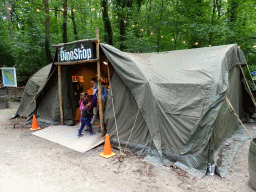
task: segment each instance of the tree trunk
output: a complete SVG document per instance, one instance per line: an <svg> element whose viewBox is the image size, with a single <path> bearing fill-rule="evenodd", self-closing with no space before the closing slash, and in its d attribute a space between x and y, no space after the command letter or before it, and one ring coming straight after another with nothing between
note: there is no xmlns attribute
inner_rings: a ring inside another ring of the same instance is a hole
<svg viewBox="0 0 256 192"><path fill-rule="evenodd" d="M214 25L214 20L216 9L216 8L218 2L217 1L219 0L213 0L212 16L211 20L211 26L209 27L211 27L209 35L209 45L211 45L212 41L213 32L212 31L213 26L212 25Z"/></svg>
<svg viewBox="0 0 256 192"><path fill-rule="evenodd" d="M148 21L147 26L148 24L147 34L149 38L150 35L150 15L152 8L151 0L148 0L149 4L149 8Z"/></svg>
<svg viewBox="0 0 256 192"><path fill-rule="evenodd" d="M73 28L75 39L76 40L78 40L78 35L76 23L75 18L73 6L72 5L71 12L71 19L73 24Z"/></svg>
<svg viewBox="0 0 256 192"><path fill-rule="evenodd" d="M229 29L232 31L234 31L234 27L236 20L236 9L238 5L239 4L235 1L237 0L229 0L228 2L229 6L228 4L229 8L228 10L229 12ZM234 43L234 39L233 35L232 35L228 37L228 43Z"/></svg>
<svg viewBox="0 0 256 192"><path fill-rule="evenodd" d="M218 18L219 19L221 15L221 6L222 0L216 0L217 4L216 2L217 6Z"/></svg>
<svg viewBox="0 0 256 192"><path fill-rule="evenodd" d="M126 46L125 47L126 31L126 24L127 26L126 22L128 21L126 21L128 16L127 15L124 10L127 7L131 7L133 2L133 0L123 0L121 1L121 5L122 11L120 17L120 43L121 41L120 46L120 50L124 50Z"/></svg>
<svg viewBox="0 0 256 192"><path fill-rule="evenodd" d="M236 13L235 9L236 9L238 3L234 0L229 0L229 9L230 15L229 16L229 20L231 24L231 25L235 22L236 18Z"/></svg>
<svg viewBox="0 0 256 192"><path fill-rule="evenodd" d="M125 34L126 30L125 19L125 14L122 13L120 21L120 42L121 42L120 46L120 50L122 51L125 49L124 40L125 42L125 38L126 32Z"/></svg>
<svg viewBox="0 0 256 192"><path fill-rule="evenodd" d="M158 28L157 43L157 52L161 51L160 50L160 43L161 33L161 29L160 24L161 26L162 16L164 7L164 3L163 0L162 1L161 10L160 15L160 19L158 23Z"/></svg>
<svg viewBox="0 0 256 192"><path fill-rule="evenodd" d="M126 31L126 14L124 13L124 9L126 6L125 0L123 0L121 5L122 11L120 17L120 49L122 52L125 48L124 41L125 41Z"/></svg>
<svg viewBox="0 0 256 192"><path fill-rule="evenodd" d="M67 43L68 42L67 33L67 0L62 0L63 10L62 9L63 13L63 23L62 28L63 36L62 34L63 39L63 43Z"/></svg>
<svg viewBox="0 0 256 192"><path fill-rule="evenodd" d="M49 9L48 0L43 0L44 5L45 9L45 51L47 62L47 63L51 63L52 61L52 56L50 50L50 22Z"/></svg>
<svg viewBox="0 0 256 192"><path fill-rule="evenodd" d="M111 23L109 18L108 11L107 0L101 0L102 11L103 15L104 29L104 41L111 45L113 45L113 36L112 32Z"/></svg>
<svg viewBox="0 0 256 192"><path fill-rule="evenodd" d="M11 7L10 9L9 1L7 0L5 0L6 11L7 17L9 24L9 30L11 38L12 40L14 38L12 26L12 23L10 11Z"/></svg>
<svg viewBox="0 0 256 192"><path fill-rule="evenodd" d="M56 20L58 16L58 7L56 5L54 8L55 16Z"/></svg>

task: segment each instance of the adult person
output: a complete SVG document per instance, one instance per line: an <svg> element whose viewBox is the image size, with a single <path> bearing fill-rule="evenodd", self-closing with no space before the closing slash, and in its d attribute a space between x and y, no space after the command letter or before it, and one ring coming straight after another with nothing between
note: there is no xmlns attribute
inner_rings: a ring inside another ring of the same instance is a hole
<svg viewBox="0 0 256 192"><path fill-rule="evenodd" d="M78 80L77 82L73 82L74 91L76 100L76 108L78 108L80 103L79 104L80 99L80 95L83 91L83 86L79 79Z"/></svg>
<svg viewBox="0 0 256 192"><path fill-rule="evenodd" d="M93 115L91 122L92 125L94 125L98 111L98 104L97 106L98 98L98 84L96 78L92 78L91 81L91 83L93 87L93 95L91 96L91 100L93 108L93 113L96 115ZM108 92L107 88L103 85L101 86L102 88L102 100L104 103L107 97L108 93Z"/></svg>

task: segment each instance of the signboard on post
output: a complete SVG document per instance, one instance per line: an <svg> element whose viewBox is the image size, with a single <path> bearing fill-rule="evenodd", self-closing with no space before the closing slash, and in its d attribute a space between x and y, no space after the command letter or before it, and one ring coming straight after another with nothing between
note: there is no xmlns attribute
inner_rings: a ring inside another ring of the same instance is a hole
<svg viewBox="0 0 256 192"><path fill-rule="evenodd" d="M58 67L58 85L59 89L60 109L60 113L61 122L62 126L64 123L63 108L62 94L61 77L61 66L63 65L67 65L82 64L92 62L96 62L100 59L96 56L96 42L98 46L98 39L87 39L83 40L80 40L72 42L67 43L63 43L55 45L52 46L56 48L56 52L54 60L54 64L59 66Z"/></svg>
<svg viewBox="0 0 256 192"><path fill-rule="evenodd" d="M7 87L17 87L16 71L16 70L13 66L12 68L5 67L0 69L2 70L3 85Z"/></svg>
<svg viewBox="0 0 256 192"><path fill-rule="evenodd" d="M82 61L86 61L96 59L96 44L93 42L72 42L74 43L69 43L57 46L57 63L59 64L63 63L67 64L71 63L70 64L80 63Z"/></svg>

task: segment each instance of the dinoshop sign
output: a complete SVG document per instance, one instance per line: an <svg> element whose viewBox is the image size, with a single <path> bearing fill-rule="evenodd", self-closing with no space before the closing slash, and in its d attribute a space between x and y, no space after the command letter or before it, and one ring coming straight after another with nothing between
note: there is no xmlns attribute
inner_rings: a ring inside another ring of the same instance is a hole
<svg viewBox="0 0 256 192"><path fill-rule="evenodd" d="M91 43L79 43L70 45L66 45L58 48L58 62L72 62L76 61L85 60L95 59L95 43L89 42Z"/></svg>

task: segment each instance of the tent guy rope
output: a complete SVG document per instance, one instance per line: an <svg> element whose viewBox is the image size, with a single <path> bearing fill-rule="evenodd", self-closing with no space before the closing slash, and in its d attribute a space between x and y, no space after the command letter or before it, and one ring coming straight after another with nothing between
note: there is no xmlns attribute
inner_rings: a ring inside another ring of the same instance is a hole
<svg viewBox="0 0 256 192"><path fill-rule="evenodd" d="M134 123L130 134L127 142L125 147L124 151L126 151L126 149L130 140L132 134L137 120L137 118L139 114L139 108L134 122Z"/></svg>
<svg viewBox="0 0 256 192"><path fill-rule="evenodd" d="M251 72L249 68L248 64L246 65L248 70L253 83L255 90L256 88L256 86L254 82L253 77L252 78Z"/></svg>
<svg viewBox="0 0 256 192"><path fill-rule="evenodd" d="M229 99L226 97L226 101L228 106L230 109L232 114L237 118L239 122L243 127L248 134L251 139L252 137L252 136L248 130L244 125L235 111Z"/></svg>
<svg viewBox="0 0 256 192"><path fill-rule="evenodd" d="M246 78L243 68L242 69L241 65L239 65L245 80L247 86L252 100L256 108L256 103L253 95L249 85Z"/></svg>
<svg viewBox="0 0 256 192"><path fill-rule="evenodd" d="M108 73L109 87L111 93L109 97L109 98L111 97L112 104L114 116L116 130L117 132L118 143L119 145L120 154L123 154L122 151L120 142L119 133L118 131L116 117L115 110L113 98L113 94L112 87L110 79L110 76L109 67L107 63Z"/></svg>
<svg viewBox="0 0 256 192"><path fill-rule="evenodd" d="M114 117L116 129L117 133L118 141L120 152L120 154L118 156L120 161L122 161L122 158L126 156L124 153L125 150L126 152L127 147L129 142L135 126L137 119L137 118L139 114L139 108L133 125L133 126L127 142L124 150L122 152L120 141L118 129L116 119L115 109L113 100L112 85L111 87L110 75L108 63L107 61L108 75L108 79L110 86L111 96L110 94L109 99L110 97L112 98L112 102Z"/></svg>

